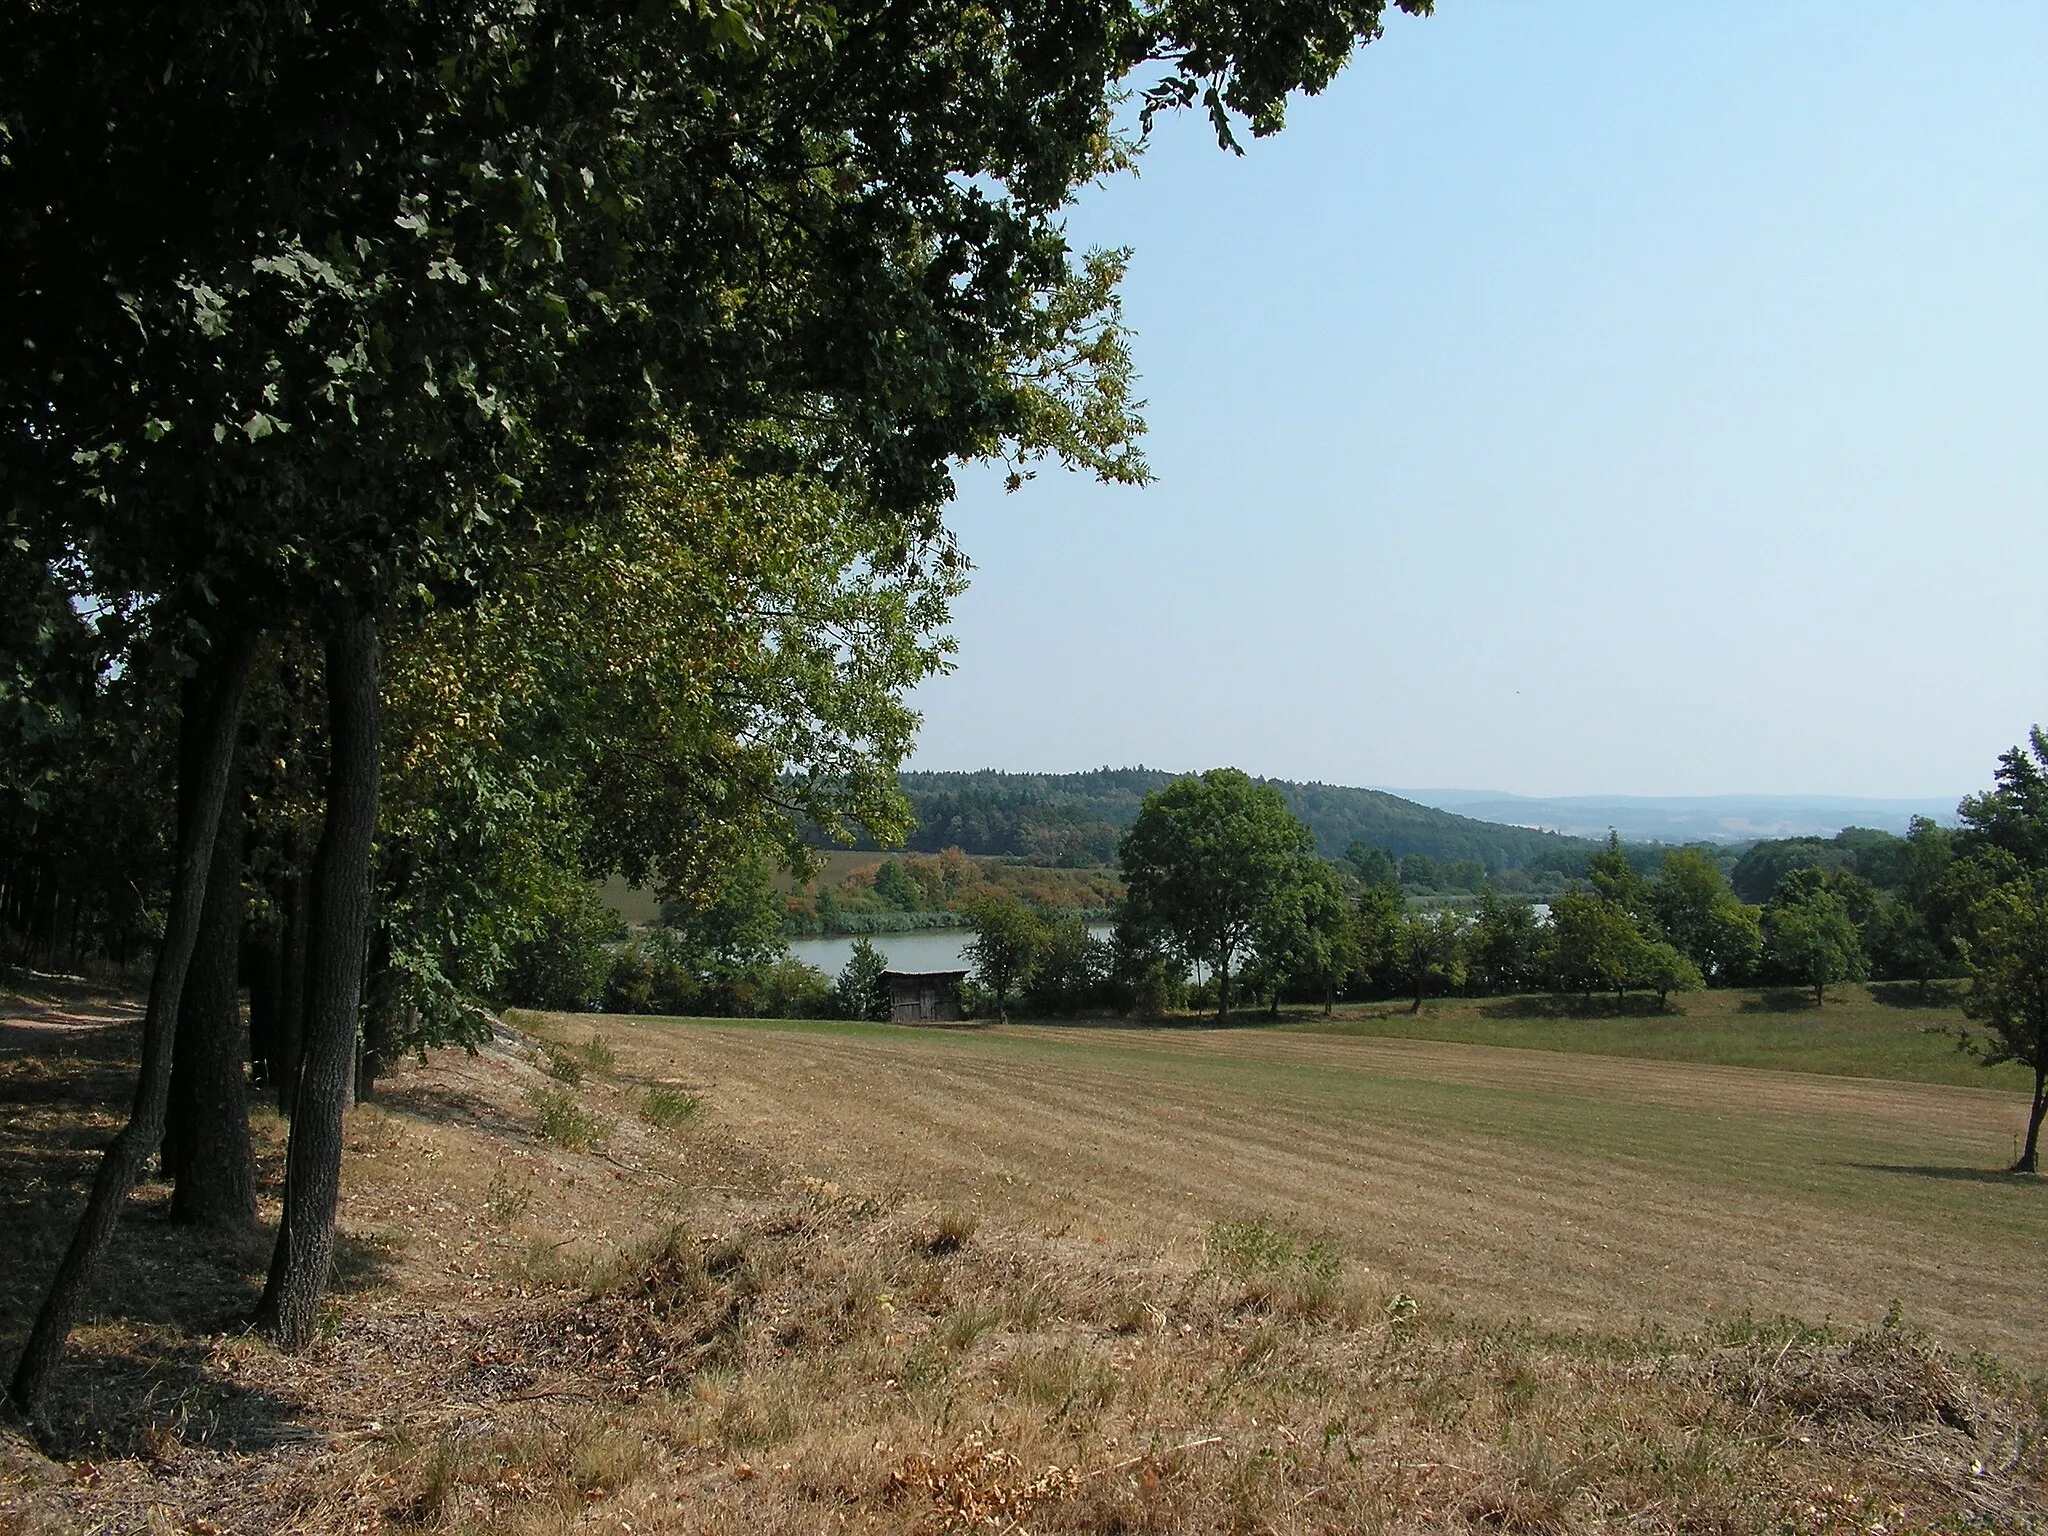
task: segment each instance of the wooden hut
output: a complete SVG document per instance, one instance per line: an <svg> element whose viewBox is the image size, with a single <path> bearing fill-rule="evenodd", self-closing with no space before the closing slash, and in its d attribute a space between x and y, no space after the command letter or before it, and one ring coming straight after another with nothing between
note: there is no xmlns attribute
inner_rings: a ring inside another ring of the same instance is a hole
<svg viewBox="0 0 2048 1536"><path fill-rule="evenodd" d="M890 1001L890 1017L893 1022L909 1024L961 1020L963 1016L959 996L960 986L968 974L964 969L926 972L885 971L879 979Z"/></svg>

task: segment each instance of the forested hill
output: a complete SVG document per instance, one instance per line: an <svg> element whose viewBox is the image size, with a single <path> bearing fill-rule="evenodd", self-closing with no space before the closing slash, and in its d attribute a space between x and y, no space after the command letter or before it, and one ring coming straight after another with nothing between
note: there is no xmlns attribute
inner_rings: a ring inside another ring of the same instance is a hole
<svg viewBox="0 0 2048 1536"><path fill-rule="evenodd" d="M977 772L906 772L899 779L919 822L906 846L929 853L956 846L971 854L1022 856L1067 864L1113 860L1119 835L1135 819L1143 798L1179 775L1140 767L1065 774ZM1440 861L1477 860L1489 869L1565 870L1577 868L1594 845L1585 840L1482 821L1426 807L1381 791L1271 779L1291 808L1314 832L1323 854L1339 858L1357 841L1397 855L1422 854Z"/></svg>

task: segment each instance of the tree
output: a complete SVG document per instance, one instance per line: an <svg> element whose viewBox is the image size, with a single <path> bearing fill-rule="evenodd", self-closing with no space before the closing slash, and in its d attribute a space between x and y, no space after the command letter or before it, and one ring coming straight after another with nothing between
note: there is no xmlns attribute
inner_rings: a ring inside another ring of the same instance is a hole
<svg viewBox="0 0 2048 1536"><path fill-rule="evenodd" d="M1300 859L1295 878L1283 886L1266 910L1253 937L1257 963L1270 988L1276 1013L1281 991L1291 985L1313 989L1327 1015L1333 1012L1336 991L1345 977L1357 968L1359 955L1356 921L1337 867L1311 854Z"/></svg>
<svg viewBox="0 0 2048 1536"><path fill-rule="evenodd" d="M1361 882L1367 886L1382 885L1398 885L1400 880L1399 867L1391 854L1382 848L1354 840L1346 850L1345 859Z"/></svg>
<svg viewBox="0 0 2048 1536"><path fill-rule="evenodd" d="M1179 780L1148 796L1118 848L1127 888L1126 904L1138 925L1161 934L1185 963L1205 967L1218 979L1218 1018L1228 1017L1233 966L1250 945L1260 924L1299 876L1302 858L1314 854L1314 836L1288 810L1277 789L1227 767Z"/></svg>
<svg viewBox="0 0 2048 1536"><path fill-rule="evenodd" d="M1766 962L1781 976L1812 987L1817 1008L1824 1002L1825 987L1832 982L1859 978L1864 972L1861 938L1844 899L1821 882L1800 882L1789 876L1780 885L1780 894L1764 910L1762 924ZM1793 875L1827 873L1819 870L1801 870Z"/></svg>
<svg viewBox="0 0 2048 1536"><path fill-rule="evenodd" d="M834 993L837 1010L846 1018L860 1020L884 1020L888 1018L888 1001L881 985L881 977L887 969L887 962L866 937L854 940L851 954L835 983Z"/></svg>
<svg viewBox="0 0 2048 1536"><path fill-rule="evenodd" d="M1362 983L1389 988L1397 982L1399 940L1406 911L1406 900L1399 886L1393 883L1367 885L1359 895L1354 914L1354 938L1356 953L1354 974Z"/></svg>
<svg viewBox="0 0 2048 1536"><path fill-rule="evenodd" d="M1027 981L1049 941L1045 924L1035 913L1015 899L1003 896L978 896L968 903L967 914L975 936L964 946L978 982L994 996L999 1020L1006 1023L1008 996Z"/></svg>
<svg viewBox="0 0 2048 1536"><path fill-rule="evenodd" d="M906 870L901 860L891 859L883 862L876 870L874 884L876 893L899 910L914 911L922 905L922 894Z"/></svg>
<svg viewBox="0 0 2048 1536"><path fill-rule="evenodd" d="M1756 917L1730 890L1715 859L1704 849L1688 846L1665 853L1655 885L1650 888L1648 906L1665 938L1692 963L1703 979L1724 986L1746 977L1755 964L1760 943Z"/></svg>
<svg viewBox="0 0 2048 1536"><path fill-rule="evenodd" d="M1029 973L1028 987L1033 1007L1051 1013L1074 1014L1088 1004L1110 963L1105 945L1091 936L1084 918L1076 911L1056 913L1044 924L1045 940L1037 961Z"/></svg>
<svg viewBox="0 0 2048 1536"><path fill-rule="evenodd" d="M1670 992L1699 990L1704 984L1699 970L1688 957L1667 941L1646 939L1638 949L1629 984L1657 993L1660 1008L1666 1006Z"/></svg>
<svg viewBox="0 0 2048 1536"><path fill-rule="evenodd" d="M1467 975L1474 989L1495 994L1523 991L1541 983L1544 935L1529 901L1503 896L1489 885L1482 890L1480 905L1466 937Z"/></svg>
<svg viewBox="0 0 2048 1536"><path fill-rule="evenodd" d="M1411 1012L1418 1013L1431 990L1449 990L1461 985L1463 977L1463 945L1467 926L1463 916L1449 908L1428 912L1408 914L1403 919L1396 938L1395 962L1413 998Z"/></svg>
<svg viewBox="0 0 2048 1536"><path fill-rule="evenodd" d="M2038 1172L2040 1130L2048 1111L2048 873L2036 871L1989 893L1972 911L1972 932L1966 950L1972 986L1965 1007L1971 1016L1988 1022L1994 1035L1986 1064L2013 1061L2033 1072L2032 1096L2023 1151L2013 1166L2015 1172Z"/></svg>
<svg viewBox="0 0 2048 1536"><path fill-rule="evenodd" d="M81 550L107 588L189 601L218 647L259 613L316 617L328 659L333 761L367 780L333 777L312 882L311 994L279 1252L262 1312L283 1344L309 1340L331 1245L339 1101L305 1117L307 1091L346 1092L331 1063L351 1044L362 971L344 924L367 914L377 769L380 625L397 602L474 595L598 503L619 451L681 429L758 465L829 464L847 492L913 531L935 521L952 459L1055 454L1114 478L1142 478L1114 291L1117 257L1070 258L1057 221L1073 191L1122 159L1110 119L1127 74L1149 62L1143 116L1202 101L1220 138L1278 130L1290 91L1320 89L1381 23L1379 0L1313 6L1255 18L1184 7L680 8L93 6L59 1L0 14L0 87L10 151L0 167L0 328L16 341L0 366L0 477L12 510ZM61 1275L47 1318L73 1314L104 1236ZM52 1345L15 1387L34 1412L56 1356Z"/></svg>
<svg viewBox="0 0 2048 1536"><path fill-rule="evenodd" d="M1581 991L1589 1000L1594 990L1614 990L1619 997L1642 971L1641 953L1645 942L1638 925L1621 906L1575 886L1551 901L1550 966L1554 984L1561 990Z"/></svg>
<svg viewBox="0 0 2048 1536"><path fill-rule="evenodd" d="M1623 848L1617 833L1611 828L1604 847L1588 859L1588 881L1597 897L1638 919L1648 916L1651 909L1650 887Z"/></svg>
<svg viewBox="0 0 2048 1536"><path fill-rule="evenodd" d="M2015 746L2000 756L1991 790L1965 798L1957 810L1964 827L1963 841L1967 849L1996 848L2030 869L2048 868L2048 735L2037 725L2030 730L2027 747Z"/></svg>

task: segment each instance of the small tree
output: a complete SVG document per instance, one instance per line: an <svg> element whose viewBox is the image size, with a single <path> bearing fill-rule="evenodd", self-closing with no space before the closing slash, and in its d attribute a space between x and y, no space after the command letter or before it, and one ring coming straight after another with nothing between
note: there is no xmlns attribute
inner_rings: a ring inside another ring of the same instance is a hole
<svg viewBox="0 0 2048 1536"><path fill-rule="evenodd" d="M1007 997L1027 981L1048 943L1046 926L1036 914L1013 898L998 896L977 897L968 906L968 915L975 934L964 950L974 969L976 980L994 996L999 1021L1007 1022Z"/></svg>
<svg viewBox="0 0 2048 1536"><path fill-rule="evenodd" d="M1088 1004L1108 966L1107 947L1091 937L1081 914L1071 911L1054 916L1045 926L1043 948L1028 980L1032 1007L1072 1015Z"/></svg>
<svg viewBox="0 0 2048 1536"><path fill-rule="evenodd" d="M1994 1035L1986 1064L2010 1061L2032 1069L2034 1080L2024 1148L2013 1171L2038 1172L2039 1138L2044 1116L2048 1116L2048 873L2038 873L1994 890L1972 912L1973 935L1965 949L1973 988L1965 1005L1969 1015L1989 1023Z"/></svg>
<svg viewBox="0 0 2048 1536"><path fill-rule="evenodd" d="M860 1020L883 1020L888 1017L886 1001L880 980L887 967L887 962L866 937L854 941L851 955L837 978L834 990L837 1011L844 1017Z"/></svg>
<svg viewBox="0 0 2048 1536"><path fill-rule="evenodd" d="M1762 922L1766 960L1777 973L1812 987L1816 1008L1824 1002L1825 986L1836 981L1859 979L1864 973L1861 937L1843 899L1832 890L1820 887L1783 889L1765 910Z"/></svg>
<svg viewBox="0 0 2048 1536"><path fill-rule="evenodd" d="M1493 994L1520 991L1536 983L1541 973L1543 935L1533 907L1527 900L1502 896L1489 885L1482 892L1478 914L1467 939L1468 974L1475 989Z"/></svg>
<svg viewBox="0 0 2048 1536"><path fill-rule="evenodd" d="M1413 995L1412 1013L1418 1013L1429 991L1458 987L1463 977L1463 940L1467 924L1459 913L1449 909L1406 915L1398 932L1398 965Z"/></svg>
<svg viewBox="0 0 2048 1536"><path fill-rule="evenodd" d="M1641 955L1645 942L1636 923L1622 906L1576 887L1561 894L1551 902L1551 969L1553 984L1561 991L1581 991L1589 1001L1594 990L1613 990L1619 997L1641 969Z"/></svg>
<svg viewBox="0 0 2048 1536"><path fill-rule="evenodd" d="M1669 942L1645 940L1641 945L1636 958L1636 968L1629 983L1657 993L1660 1008L1668 1005L1668 996L1672 991L1698 991L1704 984L1698 968L1693 961Z"/></svg>

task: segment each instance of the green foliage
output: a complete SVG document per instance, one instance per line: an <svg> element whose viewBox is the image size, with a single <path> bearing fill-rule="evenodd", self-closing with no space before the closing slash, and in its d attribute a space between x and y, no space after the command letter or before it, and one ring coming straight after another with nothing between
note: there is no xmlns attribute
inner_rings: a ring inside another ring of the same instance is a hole
<svg viewBox="0 0 2048 1536"><path fill-rule="evenodd" d="M549 1010L584 1010L600 1005L612 961L611 946L624 935L623 924L590 883L576 879L564 879L550 892L544 892L532 931L510 945L510 967L501 986L503 999L511 1005Z"/></svg>
<svg viewBox="0 0 2048 1536"><path fill-rule="evenodd" d="M1860 935L1844 899L1828 882L1829 870L1811 867L1793 872L1781 883L1780 893L1764 911L1762 923L1766 964L1780 977L1813 988L1816 1006L1823 1001L1826 986L1832 982L1860 979L1865 969Z"/></svg>
<svg viewBox="0 0 2048 1536"><path fill-rule="evenodd" d="M1006 1019L1008 999L1028 979L1048 944L1049 936L1043 920L1020 902L1002 897L984 897L973 902L967 912L974 935L964 948L976 982L988 990L999 1018Z"/></svg>
<svg viewBox="0 0 2048 1536"><path fill-rule="evenodd" d="M1431 993L1453 990L1463 984L1466 921L1462 914L1448 908L1404 915L1395 937L1394 966L1417 1011Z"/></svg>
<svg viewBox="0 0 2048 1536"><path fill-rule="evenodd" d="M1091 1004L1110 970L1110 946L1090 936L1085 919L1079 913L1056 913L1044 922L1044 943L1025 983L1030 1008L1035 1012L1072 1015Z"/></svg>
<svg viewBox="0 0 2048 1536"><path fill-rule="evenodd" d="M641 1118L650 1124L666 1129L676 1129L694 1120L701 1114L703 1106L699 1097L680 1088L666 1085L655 1085L646 1092L640 1108Z"/></svg>
<svg viewBox="0 0 2048 1536"><path fill-rule="evenodd" d="M1544 983L1546 967L1545 934L1529 901L1503 896L1489 886L1481 893L1481 901L1465 939L1467 977L1474 990L1491 993L1508 993L1533 989Z"/></svg>
<svg viewBox="0 0 2048 1536"><path fill-rule="evenodd" d="M610 1127L602 1118L585 1109L566 1086L534 1085L523 1096L536 1115L536 1132L545 1141L573 1150L587 1150L592 1143L603 1138Z"/></svg>
<svg viewBox="0 0 2048 1536"><path fill-rule="evenodd" d="M1293 878L1280 887L1255 926L1253 944L1257 977L1270 991L1276 1011L1282 992L1291 990L1321 1000L1328 1011L1344 978L1359 968L1358 926L1344 883L1335 866L1312 855L1298 861Z"/></svg>
<svg viewBox="0 0 2048 1536"><path fill-rule="evenodd" d="M1970 846L1999 850L2030 870L2048 868L2048 735L2038 725L2030 731L2027 748L2016 746L2001 755L1995 772L1993 789L1965 799L1958 809Z"/></svg>
<svg viewBox="0 0 2048 1536"><path fill-rule="evenodd" d="M1642 950L1646 942L1635 920L1623 907L1583 889L1572 889L1551 901L1552 975L1557 989L1591 994L1605 989L1621 994L1643 970Z"/></svg>
<svg viewBox="0 0 2048 1536"><path fill-rule="evenodd" d="M898 781L917 821L906 846L931 853L953 846L975 855L1004 855L1057 864L1107 863L1116 857L1119 836L1135 822L1145 798L1182 777L1156 769L1105 769L1071 774L905 772ZM1290 811L1310 827L1324 856L1354 862L1354 850L1375 850L1392 862L1414 852L1457 867L1458 888L1476 890L1488 871L1514 870L1557 879L1580 871L1597 845L1585 840L1490 823L1415 804L1381 791L1272 780ZM1383 877L1375 860L1358 877L1370 885ZM820 847L829 840L822 831L811 832Z"/></svg>
<svg viewBox="0 0 2048 1536"><path fill-rule="evenodd" d="M1666 939L1694 966L1703 978L1719 986L1745 981L1753 973L1760 953L1761 935L1756 913L1736 898L1723 878L1719 865L1705 850L1691 847L1672 850L1665 855L1655 884L1648 892L1648 908Z"/></svg>
<svg viewBox="0 0 2048 1536"><path fill-rule="evenodd" d="M1345 851L1345 861L1362 884L1369 886L1397 886L1400 878L1398 863L1386 849L1354 840Z"/></svg>
<svg viewBox="0 0 2048 1536"><path fill-rule="evenodd" d="M1185 963L1207 967L1218 980L1219 1014L1228 1014L1232 969L1272 907L1303 876L1304 860L1314 854L1314 835L1288 811L1279 791L1234 769L1215 769L1196 777L1181 779L1148 796L1119 849L1128 890L1127 917L1137 930L1153 934Z"/></svg>
<svg viewBox="0 0 2048 1536"><path fill-rule="evenodd" d="M884 862L875 873L874 888L878 896L904 911L920 910L925 904L925 894L911 877L901 861L892 859Z"/></svg>
<svg viewBox="0 0 2048 1536"><path fill-rule="evenodd" d="M1987 894L1971 912L1971 935L1966 948L1972 985L1965 1007L1971 1016L1987 1023L1993 1034L1987 1062L2017 1062L2032 1071L2034 1082L2025 1146L2015 1168L2031 1172L2037 1168L2040 1130L2048 1107L2048 870L2036 869L2023 879L2004 884Z"/></svg>
<svg viewBox="0 0 2048 1536"><path fill-rule="evenodd" d="M885 1020L889 1017L889 1006L880 979L888 967L886 961L866 938L858 938L854 942L851 955L836 981L833 994L836 1010L841 1017L852 1019Z"/></svg>

